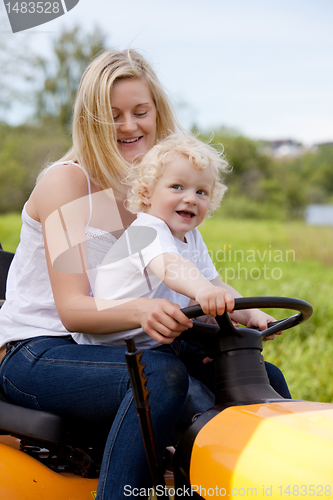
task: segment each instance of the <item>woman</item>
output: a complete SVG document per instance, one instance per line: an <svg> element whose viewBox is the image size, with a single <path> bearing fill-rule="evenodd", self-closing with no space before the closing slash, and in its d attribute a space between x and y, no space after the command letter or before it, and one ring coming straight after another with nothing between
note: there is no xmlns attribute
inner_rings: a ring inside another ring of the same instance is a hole
<svg viewBox="0 0 333 500"><path fill-rule="evenodd" d="M116 239L135 217L123 207L126 192L122 182L132 164L150 149L158 139L175 131L178 127L167 98L155 74L145 60L136 51L109 51L96 58L83 75L75 105L73 127L73 148L64 158L43 172L23 210L21 240L8 276L6 302L0 313L1 345L7 344L7 352L0 367L1 383L4 391L15 403L84 420L88 423L105 422L112 424L104 454L98 489L98 500L123 499L125 486L144 488L152 485L128 378L124 356L125 348L105 346L76 344L68 332L92 333L98 335L141 327L155 340L162 345L159 351L146 350L143 355L151 393L152 417L159 451L161 456L184 406L190 382L191 394L200 390L202 410L210 406L212 394L206 387L211 379L211 363L202 363L203 353L197 353L197 368L187 366L171 352L169 345L183 331L193 325L176 304L162 299L139 298L128 301L112 301L99 311L90 292L95 270ZM277 372L275 387L287 392L283 377ZM190 397L186 408L190 417L196 407L195 398ZM125 452L129 442L132 450L131 456ZM199 382L206 379L206 386Z"/></svg>

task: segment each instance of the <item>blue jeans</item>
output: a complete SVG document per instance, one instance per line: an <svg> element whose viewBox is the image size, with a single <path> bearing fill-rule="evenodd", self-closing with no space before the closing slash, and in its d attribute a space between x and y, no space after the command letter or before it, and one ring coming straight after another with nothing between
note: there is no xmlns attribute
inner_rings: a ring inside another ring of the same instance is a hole
<svg viewBox="0 0 333 500"><path fill-rule="evenodd" d="M109 423L110 431L105 448L98 488L98 500L124 500L124 486L147 488L151 486L151 478L145 454L140 427L134 404L125 361L126 348L94 345L78 345L69 337L40 337L15 343L10 348L0 366L0 382L5 393L16 403L26 407L48 411L86 421L90 426ZM202 360L206 355L198 349L182 341L175 342L170 346L163 345L153 350L145 350L142 359L146 365L145 372L149 378L148 387L150 391L151 413L157 447L161 458L169 441L175 425L179 418L188 424L195 413L202 412L214 405L212 363L202 364ZM291 397L282 374L276 367L270 364L267 368L273 387L285 397Z"/></svg>
<svg viewBox="0 0 333 500"><path fill-rule="evenodd" d="M206 353L196 347L181 340L176 340L170 345L159 346L158 351L171 352L180 359L185 364L189 377L189 387L184 407L180 415L179 420L189 426L192 422L192 417L199 413L202 413L215 405L215 377L214 364L210 363L202 364L203 359L207 357ZM281 370L271 363L265 362L265 368L271 385L284 399L291 399L291 394Z"/></svg>

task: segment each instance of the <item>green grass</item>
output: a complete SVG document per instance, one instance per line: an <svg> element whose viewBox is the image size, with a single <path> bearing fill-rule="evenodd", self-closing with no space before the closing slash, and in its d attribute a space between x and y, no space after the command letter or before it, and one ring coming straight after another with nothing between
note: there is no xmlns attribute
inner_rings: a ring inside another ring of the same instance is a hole
<svg viewBox="0 0 333 500"><path fill-rule="evenodd" d="M301 222L247 221L216 218L205 221L200 229L222 279L235 288L244 296L255 296L268 295L300 298L309 302L314 308L313 315L308 321L297 327L287 331L273 341L264 342L264 356L266 360L275 363L282 369L294 398L333 402L333 345L332 341L333 323L333 303L331 298L333 289L333 256L332 252L333 236L333 228L310 227ZM278 318L290 315L289 311L268 311Z"/></svg>
<svg viewBox="0 0 333 500"><path fill-rule="evenodd" d="M309 301L314 309L313 316L306 322L271 341L264 342L264 356L266 360L274 363L282 369L294 398L329 402L333 402L333 303L332 299L333 285L333 228L310 227L301 222L283 222L275 221L224 219L219 216L206 221L200 229L222 279L235 288L244 296L256 296L267 295L294 297ZM0 240L5 250L15 251L19 238L21 223L20 215L15 214L0 216ZM290 311L276 311L267 311L278 318L289 315Z"/></svg>
<svg viewBox="0 0 333 500"><path fill-rule="evenodd" d="M14 213L3 215L0 216L0 242L4 250L15 252L16 249L19 242L20 232L21 227L22 223L20 214Z"/></svg>

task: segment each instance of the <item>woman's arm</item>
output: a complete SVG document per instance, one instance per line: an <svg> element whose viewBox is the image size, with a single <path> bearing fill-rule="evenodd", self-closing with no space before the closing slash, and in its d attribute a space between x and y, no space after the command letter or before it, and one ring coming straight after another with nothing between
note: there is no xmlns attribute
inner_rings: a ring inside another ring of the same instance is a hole
<svg viewBox="0 0 333 500"><path fill-rule="evenodd" d="M100 311L97 307L94 298L90 296L89 272L85 236L85 226L89 218L89 205L87 183L84 173L75 166L67 166L54 167L42 177L33 192L26 206L29 215L42 223L49 276L56 306L60 318L67 331L97 334L103 334L141 327L159 343L169 343L192 324L180 310L179 306L163 299L134 299L130 301L109 301L110 308Z"/></svg>

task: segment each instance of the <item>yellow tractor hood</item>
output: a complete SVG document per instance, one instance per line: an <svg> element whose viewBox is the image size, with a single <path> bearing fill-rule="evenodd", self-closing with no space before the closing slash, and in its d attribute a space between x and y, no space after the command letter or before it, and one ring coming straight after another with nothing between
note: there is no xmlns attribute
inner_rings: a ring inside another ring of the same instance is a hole
<svg viewBox="0 0 333 500"><path fill-rule="evenodd" d="M333 499L333 404L289 401L229 407L218 414L204 425L195 438L190 461L190 482L193 490L206 499L217 499L235 497L269 498L274 499L302 497L329 499Z"/></svg>

